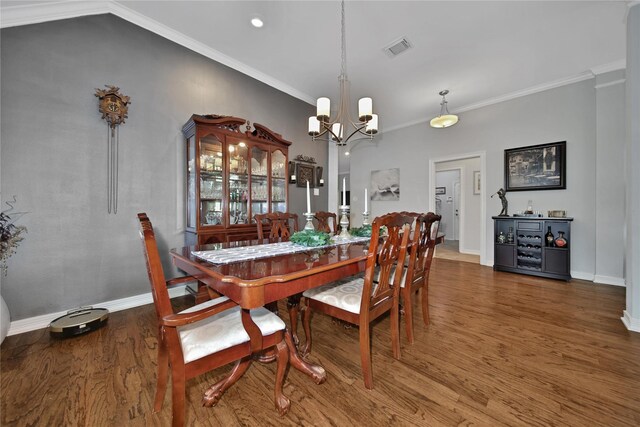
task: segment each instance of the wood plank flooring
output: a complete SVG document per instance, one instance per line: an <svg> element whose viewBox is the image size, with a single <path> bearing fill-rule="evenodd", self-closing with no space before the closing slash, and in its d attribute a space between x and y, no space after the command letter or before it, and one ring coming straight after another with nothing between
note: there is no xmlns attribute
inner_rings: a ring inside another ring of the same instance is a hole
<svg viewBox="0 0 640 427"><path fill-rule="evenodd" d="M431 326L424 326L418 309L415 316L416 343L410 346L402 336L402 360L396 361L391 354L388 316L373 325L372 352L375 390L366 390L360 375L357 327L348 329L319 314L313 317L314 347L310 359L323 365L328 373L327 383L318 386L296 370L289 370L284 390L292 402L290 414L279 418L272 402L275 365L254 364L243 378L225 394L216 408L204 408L199 404L203 389L228 372L229 366L187 382L187 424L195 426L256 426L275 425L364 426L408 425L435 426L473 425L488 426L623 426L640 425L640 334L628 332L619 319L624 308L625 289L575 280L569 283L495 271L475 264L436 259L432 268L430 290ZM150 305L111 314L107 327L86 335L66 340L52 339L46 329L6 338L1 348L1 424L5 426L170 426L170 391L160 414L152 413L156 368L156 332L154 308ZM179 298L175 305L186 306L187 298Z"/></svg>

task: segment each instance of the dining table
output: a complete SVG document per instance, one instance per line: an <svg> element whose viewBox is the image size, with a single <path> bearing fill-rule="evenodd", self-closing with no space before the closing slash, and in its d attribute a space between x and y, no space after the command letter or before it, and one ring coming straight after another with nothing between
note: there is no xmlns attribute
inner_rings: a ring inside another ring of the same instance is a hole
<svg viewBox="0 0 640 427"><path fill-rule="evenodd" d="M300 247L290 242L268 243L268 241L255 240L182 247L170 251L174 265L210 288L232 300L240 306L243 324L250 338L252 351L261 348L262 334L250 316L250 310L287 298L299 299L300 294L306 290L329 283L341 278L357 274L364 271L368 248L369 238L354 238L334 241L330 246L320 247ZM292 332L288 329L284 335L289 351L290 365L313 379L314 383L321 384L326 380L326 372L322 366L305 361L299 353ZM284 246L289 246L288 251L282 251Z"/></svg>

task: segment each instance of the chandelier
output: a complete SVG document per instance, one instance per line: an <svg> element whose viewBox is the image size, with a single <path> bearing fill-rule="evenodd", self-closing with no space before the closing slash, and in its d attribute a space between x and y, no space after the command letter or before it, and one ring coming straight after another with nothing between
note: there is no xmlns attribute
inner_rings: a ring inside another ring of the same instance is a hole
<svg viewBox="0 0 640 427"><path fill-rule="evenodd" d="M445 96L450 92L447 90L443 90L438 93L442 96L441 109L440 114L436 117L432 118L430 122L430 126L434 128L446 128L455 125L458 121L458 115L450 114L447 107L447 102Z"/></svg>
<svg viewBox="0 0 640 427"><path fill-rule="evenodd" d="M339 146L344 146L355 135L361 134L372 139L378 131L378 114L373 114L372 101L370 97L361 98L358 103L358 121L352 120L349 110L349 83L347 75L346 56L345 19L345 4L343 0L341 6L341 73L339 77L340 87L340 100L336 117L331 121L330 114L330 99L326 97L317 98L317 115L309 117L308 133L315 139L329 133L333 141ZM349 134L345 137L345 129L350 123L354 130L349 129Z"/></svg>

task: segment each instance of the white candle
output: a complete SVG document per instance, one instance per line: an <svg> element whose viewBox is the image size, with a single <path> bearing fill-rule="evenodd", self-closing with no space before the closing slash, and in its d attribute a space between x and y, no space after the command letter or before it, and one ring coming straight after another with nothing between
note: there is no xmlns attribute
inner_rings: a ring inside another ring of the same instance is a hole
<svg viewBox="0 0 640 427"><path fill-rule="evenodd" d="M346 206L346 178L343 178L343 184L342 201L342 206Z"/></svg>
<svg viewBox="0 0 640 427"><path fill-rule="evenodd" d="M308 179L306 183L307 189L306 197L307 205L307 213L311 213L310 202L310 188Z"/></svg>
<svg viewBox="0 0 640 427"><path fill-rule="evenodd" d="M364 212L368 212L368 191L366 187L364 190L364 208Z"/></svg>

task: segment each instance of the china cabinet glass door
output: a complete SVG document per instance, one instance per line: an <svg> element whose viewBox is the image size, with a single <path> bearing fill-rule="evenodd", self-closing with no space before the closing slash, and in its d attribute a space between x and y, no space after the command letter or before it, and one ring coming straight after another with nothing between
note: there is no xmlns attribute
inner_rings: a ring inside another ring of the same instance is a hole
<svg viewBox="0 0 640 427"><path fill-rule="evenodd" d="M200 189L199 193L200 197L200 221L201 225L222 225L223 171L223 161L222 142L214 135L206 135L200 139Z"/></svg>
<svg viewBox="0 0 640 427"><path fill-rule="evenodd" d="M248 166L249 162L248 155L248 148L246 142L241 141L237 142L230 142L228 146L229 156L229 185L228 190L229 212L229 225L244 224L248 223L248 201L249 197L248 176Z"/></svg>
<svg viewBox="0 0 640 427"><path fill-rule="evenodd" d="M268 213L268 205L269 189L267 185L268 161L268 151L262 149L258 147L252 147L251 152L251 157L250 161L251 167L251 222L255 222L254 215Z"/></svg>
<svg viewBox="0 0 640 427"><path fill-rule="evenodd" d="M271 153L271 212L287 212L286 199L286 173L285 169L287 164L285 155L281 150L276 150Z"/></svg>

